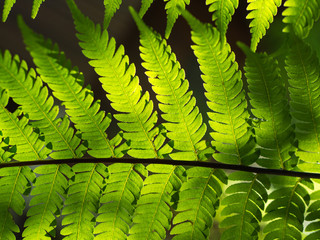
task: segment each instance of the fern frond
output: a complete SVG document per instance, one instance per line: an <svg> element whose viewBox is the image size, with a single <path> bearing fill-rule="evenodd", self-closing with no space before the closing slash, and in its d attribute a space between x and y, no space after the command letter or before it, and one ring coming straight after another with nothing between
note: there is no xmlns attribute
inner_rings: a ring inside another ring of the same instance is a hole
<svg viewBox="0 0 320 240"><path fill-rule="evenodd" d="M33 0L33 4L32 9L31 16L33 19L37 16L40 6L45 0Z"/></svg>
<svg viewBox="0 0 320 240"><path fill-rule="evenodd" d="M282 21L288 25L282 30L285 32L291 32L295 33L298 37L302 38L306 38L309 34L309 33L312 28L314 23L319 19L320 15L320 4L319 0L286 0L283 6L287 7L282 14L284 17Z"/></svg>
<svg viewBox="0 0 320 240"><path fill-rule="evenodd" d="M249 115L241 78L241 73L238 69L234 54L227 43L220 41L220 35L218 31L210 25L203 24L186 11L183 11L182 14L191 26L192 30L192 40L196 45L192 47L200 65L200 68L203 73L202 78L204 82L204 87L207 92L205 94L208 100L207 104L212 111L208 113L210 120L209 124L214 131L210 133L213 139L212 144L219 153L213 155L217 161L233 164L251 164L256 160L255 145L247 120Z"/></svg>
<svg viewBox="0 0 320 240"><path fill-rule="evenodd" d="M75 174L74 178L69 181L70 186L69 186L67 199L64 204L65 205L62 211L62 215L65 215L62 221L63 228L61 231L61 235L66 235L65 240L80 239L94 239L93 231L95 225L94 216L98 211L100 196L101 198L102 189L105 185L105 178L107 178L107 167L103 164L88 164L78 163L71 168Z"/></svg>
<svg viewBox="0 0 320 240"><path fill-rule="evenodd" d="M105 11L104 14L104 23L103 25L105 29L107 29L112 18L116 12L120 7L121 3L122 5L122 0L104 0Z"/></svg>
<svg viewBox="0 0 320 240"><path fill-rule="evenodd" d="M320 161L320 123L319 119L320 111L320 107L319 103L320 99L319 91L320 85L320 68L319 61L315 53L308 45L297 39L295 39L291 46L291 50L286 59L286 68L289 79L289 85L291 114L295 124L295 133L298 144L298 150L297 154L300 158L302 160L298 166L300 168L304 170L320 171L318 161Z"/></svg>
<svg viewBox="0 0 320 240"><path fill-rule="evenodd" d="M269 180L266 176L251 173L239 172L229 174L228 179L235 182L230 183L225 192L228 195L222 199L221 204L225 206L221 213L222 216L226 216L219 225L220 228L228 228L223 231L221 239L237 239L241 240L252 239L258 239L258 234L260 230L260 224L262 219L262 215L268 196L267 189L271 188Z"/></svg>
<svg viewBox="0 0 320 240"><path fill-rule="evenodd" d="M140 192L143 185L143 181L140 175L146 176L147 172L144 166L140 164L126 164L116 163L108 166L109 177L107 181L107 185L105 191L104 191L100 200L101 205L98 211L99 214L96 220L99 224L94 228L95 239L99 240L112 239L127 239L127 235L129 231L129 228L132 224L132 218L136 203L140 195Z"/></svg>
<svg viewBox="0 0 320 240"><path fill-rule="evenodd" d="M20 120L18 117L21 113L18 108L18 110L13 113L11 113L5 108L8 103L9 96L4 89L0 89L0 128L3 133L5 137L10 137L10 145L16 145L17 150L14 156L14 159L20 161L28 161L46 159L48 155L51 151L46 147L44 142L39 138L39 134L34 131L32 127L28 124L29 120L23 115Z"/></svg>
<svg viewBox="0 0 320 240"><path fill-rule="evenodd" d="M146 75L147 75L159 102L159 109L163 112L162 117L166 122L163 124L168 131L167 137L173 141L173 148L179 152L169 154L171 158L177 160L200 160L201 151L206 149L206 143L202 139L206 131L206 126L202 121L202 116L196 104L196 100L192 95L192 91L188 91L189 83L185 78L184 70L180 68L180 64L176 59L175 54L171 52L171 49L160 35L154 32L141 20L136 12L131 8L130 10L141 32L140 38L141 48L140 46L141 58L145 61L141 64L147 70Z"/></svg>
<svg viewBox="0 0 320 240"><path fill-rule="evenodd" d="M250 101L253 108L251 111L256 118L260 121L255 128L255 136L260 152L260 158L257 162L260 166L271 168L291 169L296 163L294 160L293 153L296 149L294 145L294 140L293 127L291 123L291 117L289 113L289 106L286 94L285 84L280 75L280 70L278 66L278 62L270 56L263 54L254 53L247 47L243 44L238 44L245 53L247 57L244 69L245 69L248 84Z"/></svg>
<svg viewBox="0 0 320 240"><path fill-rule="evenodd" d="M100 26L96 25L89 19L83 15L72 0L67 0L75 22L76 28L79 33L77 36L80 41L80 45L83 50L83 54L90 59L89 63L101 77L98 79L102 82L102 86L107 93L107 97L111 102L111 106L120 113L113 115L119 121L118 125L124 132L124 138L130 142L130 149L128 152L129 156L140 158L161 158L163 154L169 153L171 149L167 144L163 146L165 140L164 131L159 127L154 127L158 119L157 113L153 111L153 103L149 97L149 93L142 94L142 90L137 76L135 76L135 65L129 64L129 60L124 51L122 44L117 50L114 38L110 39L106 30L102 31Z"/></svg>
<svg viewBox="0 0 320 240"><path fill-rule="evenodd" d="M250 31L252 35L251 42L251 47L252 51L256 51L257 46L261 39L266 33L266 31L269 27L272 22L273 22L273 18L277 13L277 8L281 5L282 1L283 0L248 0L248 5L247 10L250 11L247 16L247 19L252 19L249 26L250 27Z"/></svg>
<svg viewBox="0 0 320 240"><path fill-rule="evenodd" d="M179 192L179 200L176 211L178 211L177 215L173 218L173 224L175 224L170 233L170 234L174 235L173 240L182 239L186 239L197 240L208 239L210 229L213 223L213 217L215 216L216 210L219 204L219 198L222 193L221 185L227 183L227 178L222 170L196 167L187 170L186 174L188 178L182 185Z"/></svg>
<svg viewBox="0 0 320 240"><path fill-rule="evenodd" d="M206 0L206 5L210 5L209 8L209 12L213 12L212 17L212 21L214 21L217 28L220 32L222 39L224 39L227 31L228 25L231 21L233 15L238 7L239 3L239 0Z"/></svg>
<svg viewBox="0 0 320 240"><path fill-rule="evenodd" d="M63 200L66 196L66 192L68 185L67 177L71 179L72 173L71 169L68 165L65 164L61 165L44 165L37 167L34 171L34 173L38 174L34 187L31 192L31 196L33 196L29 204L30 207L27 213L28 217L24 225L25 228L22 234L25 240L35 240L33 239L51 240L56 234L56 216L60 215L63 204Z"/></svg>
<svg viewBox="0 0 320 240"><path fill-rule="evenodd" d="M29 167L16 167L14 168L1 168L0 171L0 235L0 239L15 240L14 232L16 233L20 232L19 226L15 223L9 210L10 209L17 215L21 216L25 207L25 200L21 195L29 191L31 187L30 183L34 181L35 175Z"/></svg>
<svg viewBox="0 0 320 240"><path fill-rule="evenodd" d="M153 2L153 0L141 0L141 6L139 11L139 15L141 19L142 18L148 10Z"/></svg>
<svg viewBox="0 0 320 240"><path fill-rule="evenodd" d="M304 220L304 216L305 210L308 205L310 200L310 196L306 187L313 189L313 184L310 180L306 179L296 179L292 184L284 187L282 186L274 191L269 195L269 199L272 200L268 205L266 209L266 214L263 218L263 222L268 222L262 231L266 234L264 240L283 239L301 239L301 233L303 229Z"/></svg>
<svg viewBox="0 0 320 240"><path fill-rule="evenodd" d="M133 226L130 228L128 240L135 239L166 239L166 230L170 230L171 226L171 220L173 215L170 209L174 203L172 200L173 195L181 186L183 178L184 169L182 166L158 165L151 164L146 167L150 174L144 181L144 185L141 191L141 195L138 201L133 218Z"/></svg>
<svg viewBox="0 0 320 240"><path fill-rule="evenodd" d="M23 21L19 16L18 23L24 38L24 41L37 67L37 71L40 75L43 81L47 83L49 87L53 90L53 95L63 102L66 108L66 112L70 117L76 128L81 131L81 138L88 141L89 154L94 157L122 157L125 145L118 146L121 142L122 138L119 134L113 139L109 141L106 131L110 124L111 118L110 114L105 115L105 111L99 111L100 105L100 101L93 101L93 93L89 86L83 87L84 81L83 76L76 68L72 68L70 62L66 57L64 53L60 51L58 46L49 40L45 40L42 36L32 31Z"/></svg>
<svg viewBox="0 0 320 240"><path fill-rule="evenodd" d="M170 35L175 22L180 14L180 9L185 9L186 5L188 5L190 4L190 0L165 0L163 1L167 2L165 7L167 15L167 23L165 31L165 38L168 39Z"/></svg>
<svg viewBox="0 0 320 240"><path fill-rule="evenodd" d="M16 0L5 0L4 2L2 16L2 20L4 23L7 19L9 14L10 13L13 6L16 2Z"/></svg>
<svg viewBox="0 0 320 240"><path fill-rule="evenodd" d="M305 231L309 233L304 240L315 240L319 238L320 234L320 191L318 190L319 191L312 192L310 196L311 200L313 201L310 205L307 210L307 215L305 220L309 222L310 223L306 226Z"/></svg>
<svg viewBox="0 0 320 240"><path fill-rule="evenodd" d="M7 50L4 54L0 54L0 83L2 87L8 89L10 95L16 103L20 104L23 112L29 116L32 125L40 129L46 136L45 140L47 144L51 141L54 151L51 155L52 158L73 158L80 157L83 155L82 151L86 148L80 142L80 138L76 135L74 135L74 131L70 124L69 120L66 116L62 119L56 118L59 112L59 106L53 106L54 101L52 97L49 95L47 87L43 87L43 83L39 77L37 77L33 69L29 69L26 63L20 60L18 56L12 57L10 53Z"/></svg>
<svg viewBox="0 0 320 240"><path fill-rule="evenodd" d="M13 159L12 158L16 151L16 147L14 146L10 146L9 143L9 139L8 137L4 138L3 135L2 131L0 129L0 164L3 163L9 162Z"/></svg>

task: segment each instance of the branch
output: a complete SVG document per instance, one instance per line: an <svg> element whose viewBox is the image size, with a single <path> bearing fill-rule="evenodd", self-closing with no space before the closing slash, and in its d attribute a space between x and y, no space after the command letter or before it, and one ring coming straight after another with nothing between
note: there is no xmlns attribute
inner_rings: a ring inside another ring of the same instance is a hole
<svg viewBox="0 0 320 240"><path fill-rule="evenodd" d="M89 163L102 163L106 164L117 163L131 163L135 164L139 163L144 164L157 164L180 165L196 167L203 167L221 169L250 172L262 174L266 174L286 176L305 178L313 178L320 179L320 174L318 173L290 171L278 169L271 169L238 165L220 163L212 162L188 161L184 161L161 159L147 159L125 158L83 158L79 159L70 159L48 160L42 160L21 162L17 162L1 163L0 168L11 167L25 166L38 165L63 164Z"/></svg>

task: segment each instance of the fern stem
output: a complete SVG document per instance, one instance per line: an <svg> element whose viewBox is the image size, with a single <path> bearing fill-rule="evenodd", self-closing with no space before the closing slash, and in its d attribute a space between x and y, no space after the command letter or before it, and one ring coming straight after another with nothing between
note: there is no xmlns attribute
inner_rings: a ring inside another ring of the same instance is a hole
<svg viewBox="0 0 320 240"><path fill-rule="evenodd" d="M23 162L19 162L1 163L0 168L11 167L24 166L41 165L64 164L89 163L100 163L109 164L114 163L151 164L164 164L177 166L180 165L194 167L203 167L229 170L250 172L260 174L265 174L285 176L294 177L307 178L311 178L320 179L320 173L291 171L279 169L273 169L254 167L242 165L228 164L213 162L188 161L184 160L177 160L161 159L161 160L153 158L148 159L126 158L87 158L80 159L68 159L46 160L40 160Z"/></svg>

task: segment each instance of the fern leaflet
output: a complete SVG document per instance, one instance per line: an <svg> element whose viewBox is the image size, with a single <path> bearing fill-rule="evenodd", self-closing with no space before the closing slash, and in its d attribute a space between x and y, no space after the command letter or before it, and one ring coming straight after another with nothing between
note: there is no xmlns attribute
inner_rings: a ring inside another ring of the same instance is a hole
<svg viewBox="0 0 320 240"><path fill-rule="evenodd" d="M185 171L183 167L166 165L159 166L151 164L147 166L147 170L152 173L144 181L144 185L141 191L141 195L138 201L133 218L133 226L130 228L128 240L139 239L166 239L166 230L170 230L172 215L171 208L174 203L172 200L173 194L177 192L182 185L183 174Z"/></svg>
<svg viewBox="0 0 320 240"><path fill-rule="evenodd" d="M111 20L115 13L120 7L121 3L122 5L122 0L104 0L105 11L104 16L104 23L103 25L105 29L107 29Z"/></svg>
<svg viewBox="0 0 320 240"><path fill-rule="evenodd" d="M291 124L291 117L289 113L289 106L286 94L286 91L283 80L281 79L280 72L277 61L266 54L259 54L251 52L244 44L239 45L246 54L247 55L245 67L246 75L248 83L250 102L253 108L251 111L255 117L261 121L255 128L255 133L257 144L259 145L260 155L258 162L259 165L270 168L292 169L296 164L293 152L295 152L294 141L293 128Z"/></svg>
<svg viewBox="0 0 320 240"><path fill-rule="evenodd" d="M227 239L258 239L258 234L260 230L260 225L265 204L268 198L267 188L268 190L270 187L270 182L266 176L262 175L240 172L233 172L227 178L235 183L229 183L229 187L224 192L228 195L222 199L221 204L226 206L222 209L221 215L226 216L219 225L218 227L227 228L223 233L221 238L222 240Z"/></svg>
<svg viewBox="0 0 320 240"><path fill-rule="evenodd" d="M266 209L266 214L263 218L263 222L268 222L263 231L266 235L264 239L266 240L281 239L301 239L301 233L303 229L304 217L305 210L308 205L310 200L310 196L307 191L306 187L313 189L313 184L310 180L306 179L297 179L292 183L285 187L279 187L270 194L269 195L269 199L272 200L268 205Z"/></svg>
<svg viewBox="0 0 320 240"><path fill-rule="evenodd" d="M118 125L124 132L124 138L130 142L130 149L128 153L131 157L158 158L162 158L162 155L170 152L171 148L167 145L163 145L165 139L163 130L159 127L154 127L158 119L157 113L153 111L153 103L149 98L149 93L142 94L142 90L137 76L135 76L135 65L129 64L129 60L124 51L122 44L117 50L114 38L109 39L108 34L106 30L102 31L99 25L95 26L92 21L83 15L72 0L67 1L74 18L80 44L83 50L83 54L92 60L88 63L94 67L97 74L101 76L99 80L101 81L113 108L120 113L114 115L119 122Z"/></svg>
<svg viewBox="0 0 320 240"><path fill-rule="evenodd" d="M306 221L310 222L307 226L305 230L307 232L312 232L305 237L304 240L315 240L319 237L320 231L320 214L319 216L320 210L320 191L318 190L319 191L312 192L310 196L312 201L312 202L308 208L307 212Z"/></svg>
<svg viewBox="0 0 320 240"><path fill-rule="evenodd" d="M184 70L180 68L180 63L176 61L176 56L171 52L171 48L167 45L165 40L161 39L160 35L153 32L139 17L132 8L130 10L141 32L140 41L142 46L140 47L141 57L144 61L142 64L147 71L146 73L160 103L158 108L163 112L162 117L166 122L163 124L168 131L167 137L173 140L172 147L179 152L169 154L172 159L181 160L186 159L195 160L199 160L201 152L206 149L206 144L204 140L201 141L206 131L206 126L202 121L202 116L196 104L196 99L192 96L192 92L188 90L189 84L185 77ZM205 159L204 155L201 160Z"/></svg>
<svg viewBox="0 0 320 240"><path fill-rule="evenodd" d="M224 39L227 31L228 25L231 21L231 19L237 8L238 8L239 0L206 0L206 5L210 5L209 10L209 12L213 12L212 17L212 21L215 21L217 28L220 31L221 35L223 41Z"/></svg>
<svg viewBox="0 0 320 240"><path fill-rule="evenodd" d="M220 42L220 35L218 31L211 26L203 24L185 10L182 14L191 26L192 30L192 40L196 45L192 47L200 65L200 68L203 73L202 78L204 81L204 87L206 91L206 96L209 101L207 103L212 112L207 113L210 119L209 123L214 132L210 133L214 140L212 144L219 153L214 154L214 158L218 161L233 164L252 164L256 159L256 155L254 151L255 143L253 140L251 131L248 131L249 125L247 121L249 114L247 110L247 102L244 94L241 77L241 73L238 69L238 65L235 61L235 57L228 44L224 42Z"/></svg>
<svg viewBox="0 0 320 240"><path fill-rule="evenodd" d="M283 6L287 7L282 14L284 17L282 21L288 25L282 30L285 32L292 32L301 38L306 38L309 34L309 33L312 28L314 23L319 19L320 15L320 4L319 0L286 0Z"/></svg>
<svg viewBox="0 0 320 240"><path fill-rule="evenodd" d="M4 22L6 21L11 10L13 6L16 2L16 0L5 0L4 3L2 15L2 21Z"/></svg>
<svg viewBox="0 0 320 240"><path fill-rule="evenodd" d="M94 214L97 214L103 186L105 188L105 179L107 176L107 170L105 164L88 164L78 163L71 168L75 174L74 178L69 181L68 195L64 204L65 205L62 211L62 215L65 215L62 221L63 228L61 231L61 235L66 235L65 240L80 239L93 239L94 237L93 232L95 224L94 218Z"/></svg>
<svg viewBox="0 0 320 240"><path fill-rule="evenodd" d="M141 7L139 11L139 15L141 19L142 18L150 7L153 2L153 0L141 0Z"/></svg>
<svg viewBox="0 0 320 240"><path fill-rule="evenodd" d="M95 239L99 240L112 239L127 239L127 235L132 224L132 218L137 200L139 198L141 189L143 185L143 181L140 175L146 176L147 172L142 164L122 164L116 163L108 166L109 176L106 188L100 200L100 207L98 211L99 214L96 220L98 223L94 230L94 234L97 234Z"/></svg>
<svg viewBox="0 0 320 240"><path fill-rule="evenodd" d="M177 207L178 214L174 217L173 222L174 225L170 233L174 235L173 240L184 239L200 240L204 239L208 239L210 229L213 223L213 217L215 216L216 210L219 204L219 200L218 200L222 193L221 185L222 183L227 184L227 178L224 172L220 170L196 167L187 170L186 174L188 178L182 185L179 192L179 199Z"/></svg>
<svg viewBox="0 0 320 240"><path fill-rule="evenodd" d="M75 68L71 68L70 63L66 58L64 53L59 51L57 44L52 44L50 40L45 40L42 36L35 33L23 22L22 18L18 18L18 22L24 38L25 43L34 61L38 68L37 71L40 75L43 81L47 83L52 90L54 95L66 105L66 112L71 118L77 129L81 131L81 135L82 139L87 140L89 149L88 153L95 157L121 157L126 146L124 145L115 149L121 142L122 137L119 134L110 141L107 137L106 131L110 124L111 120L111 116L109 113L106 117L104 111L99 111L100 101L93 102L93 92L87 87L83 87L84 82L82 74Z"/></svg>
<svg viewBox="0 0 320 240"><path fill-rule="evenodd" d="M31 16L33 19L37 16L40 6L45 0L32 0L34 1L33 3Z"/></svg>
<svg viewBox="0 0 320 240"><path fill-rule="evenodd" d="M320 108L319 104L320 98L318 91L320 87L320 67L318 58L308 45L297 39L291 44L291 50L286 59L286 68L289 79L289 85L291 114L295 123L295 134L298 141L298 150L297 154L301 160L298 167L304 170L320 171L319 164L317 164L320 158L320 136L319 122Z"/></svg>
<svg viewBox="0 0 320 240"><path fill-rule="evenodd" d="M256 51L257 46L262 37L266 34L266 30L268 29L270 25L273 21L273 17L277 14L277 9L281 4L282 0L248 0L248 5L247 10L252 11L247 15L247 19L252 19L252 20L249 26L250 28L250 32L252 33L251 44L251 50Z"/></svg>

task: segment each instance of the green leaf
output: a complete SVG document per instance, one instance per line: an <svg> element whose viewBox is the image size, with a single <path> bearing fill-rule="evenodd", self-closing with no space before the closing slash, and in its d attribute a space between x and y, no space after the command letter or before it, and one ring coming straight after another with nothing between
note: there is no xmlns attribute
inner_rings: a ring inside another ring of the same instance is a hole
<svg viewBox="0 0 320 240"><path fill-rule="evenodd" d="M170 234L175 235L172 239L188 239L197 240L208 239L209 235L209 231L213 223L213 217L215 216L216 210L219 204L219 198L222 193L221 183L227 183L227 178L222 170L195 167L187 170L186 174L188 178L182 185L179 192L179 199L176 211L179 213L173 218L173 227Z"/></svg>
<svg viewBox="0 0 320 240"><path fill-rule="evenodd" d="M280 75L280 70L278 66L278 62L268 54L254 53L247 47L243 44L239 44L240 48L245 52L247 56L244 69L245 69L248 84L250 101L253 108L252 111L254 117L260 121L255 127L256 140L260 151L260 159L257 161L260 166L271 168L292 169L296 164L293 154L296 149L294 146L294 137L286 91L285 84Z"/></svg>
<svg viewBox="0 0 320 240"><path fill-rule="evenodd" d="M107 176L107 167L103 164L78 163L71 168L75 174L74 178L69 181L69 185L68 194L61 214L64 215L62 222L63 227L61 231L61 235L68 236L63 239L94 239L93 231L95 226L94 215L97 214L102 191L105 186L105 179Z"/></svg>
<svg viewBox="0 0 320 240"><path fill-rule="evenodd" d="M225 38L228 26L228 25L231 21L233 15L238 7L239 1L237 0L206 0L206 5L210 5L209 8L209 12L213 12L212 17L212 21L214 21L217 28L220 32L223 41L224 37Z"/></svg>
<svg viewBox="0 0 320 240"><path fill-rule="evenodd" d="M143 185L143 181L140 175L146 175L146 171L143 165L139 164L124 164L116 163L108 166L109 177L107 181L107 186L100 199L100 207L98 211L99 214L96 220L99 224L94 228L95 239L99 240L110 239L127 239L129 229L132 224L132 218L137 201L140 195L140 192Z"/></svg>
<svg viewBox="0 0 320 240"><path fill-rule="evenodd" d="M70 117L77 129L81 131L81 138L88 141L89 154L95 157L122 157L125 145L119 148L119 154L116 154L115 148L120 144L122 139L121 135L117 135L114 139L109 140L106 131L110 124L111 120L111 115L99 110L100 106L100 101L94 101L94 95L89 86L83 87L84 83L83 75L79 72L77 68L72 68L70 61L66 57L64 53L60 51L58 46L49 40L45 40L42 36L32 31L23 21L19 16L18 22L24 38L24 41L37 67L37 71L40 75L42 80L48 84L53 91L54 96L60 100L66 108L66 112Z"/></svg>
<svg viewBox="0 0 320 240"><path fill-rule="evenodd" d="M308 208L307 211L306 219L305 220L309 222L305 229L305 231L309 233L308 236L306 236L305 240L312 240L317 239L320 233L320 190L316 191L311 194L311 198L312 202Z"/></svg>
<svg viewBox="0 0 320 240"><path fill-rule="evenodd" d="M314 23L319 19L320 13L320 4L319 0L286 0L283 6L287 7L282 14L284 17L282 21L288 25L282 30L285 32L291 32L295 33L298 37L302 38L306 38L309 34L309 33L312 28Z"/></svg>
<svg viewBox="0 0 320 240"><path fill-rule="evenodd" d="M229 175L229 180L236 181L228 184L230 185L226 190L227 195L222 199L221 204L225 206L220 214L225 217L219 225L222 228L227 228L222 234L221 239L231 239L231 235L233 239L258 239L258 235L260 231L260 224L262 219L262 215L268 196L267 190L270 186L269 179L265 176L251 173L235 172Z"/></svg>
<svg viewBox="0 0 320 240"><path fill-rule="evenodd" d="M119 121L118 125L124 132L124 138L130 142L130 149L128 153L131 157L154 158L162 158L162 155L170 152L167 145L163 146L165 138L161 127L154 127L158 119L157 114L153 109L153 103L150 99L148 91L143 94L138 78L135 74L135 65L129 64L129 60L124 52L124 48L121 44L117 50L114 38L110 39L106 30L102 31L100 26L95 24L89 19L83 15L72 0L67 1L73 16L78 33L78 37L84 55L90 59L89 63L101 77L98 79L102 82L102 86L107 93L107 98L111 101L111 105L118 113L113 116ZM157 140L158 136L162 139Z"/></svg>
<svg viewBox="0 0 320 240"><path fill-rule="evenodd" d="M33 19L36 18L37 15L39 10L40 6L45 0L32 0L34 1L33 3L31 16Z"/></svg>
<svg viewBox="0 0 320 240"><path fill-rule="evenodd" d="M136 12L131 8L130 10L141 32L140 39L141 45L140 49L141 53L141 57L144 61L142 64L147 71L146 73L159 102L159 109L163 112L162 117L166 122L163 124L168 131L167 135L173 142L171 143L173 147L179 153L180 159L176 153L171 153L170 158L178 160L200 160L199 153L206 148L206 144L202 139L206 132L206 125L203 123L201 114L196 106L196 101L191 91L188 91L189 83L185 78L185 73L176 59L175 54L171 52L171 49L160 35L154 32L141 20Z"/></svg>
<svg viewBox="0 0 320 240"><path fill-rule="evenodd" d="M104 14L104 24L103 24L105 29L107 29L111 20L115 13L120 7L121 3L122 5L122 0L104 0L105 11Z"/></svg>
<svg viewBox="0 0 320 240"><path fill-rule="evenodd" d="M320 159L320 136L319 121L320 107L318 103L320 101L320 97L318 93L320 86L320 79L319 74L320 68L319 61L315 53L308 45L297 39L293 39L292 42L290 51L286 58L286 68L289 79L290 104L291 114L295 123L295 133L298 144L298 150L297 154L302 161L298 166L300 168L305 170L309 169L319 172L320 170L318 163Z"/></svg>
<svg viewBox="0 0 320 240"><path fill-rule="evenodd" d="M183 178L184 169L182 166L156 165L151 164L146 167L150 175L144 180L144 184L141 190L141 195L138 201L133 218L133 225L130 229L128 239L166 239L166 231L170 230L171 226L171 221L173 214L170 209L174 203L172 200L173 195L181 186Z"/></svg>
<svg viewBox="0 0 320 240"><path fill-rule="evenodd" d="M231 164L243 164L247 165L256 161L257 155L255 152L255 143L252 137L252 133L249 129L249 125L246 120L249 116L241 77L241 73L238 69L234 54L227 43L220 41L220 33L212 26L203 24L186 11L181 13L192 28L192 40L196 45L192 47L200 65L200 69L203 73L202 78L204 82L204 87L207 92L205 94L208 100L207 104L212 111L207 113L210 119L209 123L214 132L210 133L213 139L212 144L219 153L212 155L218 161Z"/></svg>
<svg viewBox="0 0 320 240"><path fill-rule="evenodd" d="M266 33L266 30L269 29L270 24L273 22L273 17L277 14L277 10L280 5L281 5L282 1L283 0L248 0L248 5L247 10L250 11L247 16L247 19L252 19L249 26L250 27L250 31L252 34L251 43L251 47L252 51L256 51L257 46L261 39Z"/></svg>
<svg viewBox="0 0 320 240"><path fill-rule="evenodd" d="M153 0L141 0L141 6L139 11L139 15L141 19L142 18L148 10L153 2Z"/></svg>
<svg viewBox="0 0 320 240"><path fill-rule="evenodd" d="M31 167L16 167L12 168L0 168L0 216L1 214L0 223L0 239L8 239L6 240L16 239L14 233L20 232L18 225L14 221L9 209L13 211L17 215L21 216L25 207L25 201L22 195L26 192L28 192L31 186L30 182L32 182L35 178L35 176L30 168Z"/></svg>
<svg viewBox="0 0 320 240"><path fill-rule="evenodd" d="M7 19L9 14L10 13L13 6L16 2L16 0L5 0L4 3L2 15L2 20L4 23Z"/></svg>

